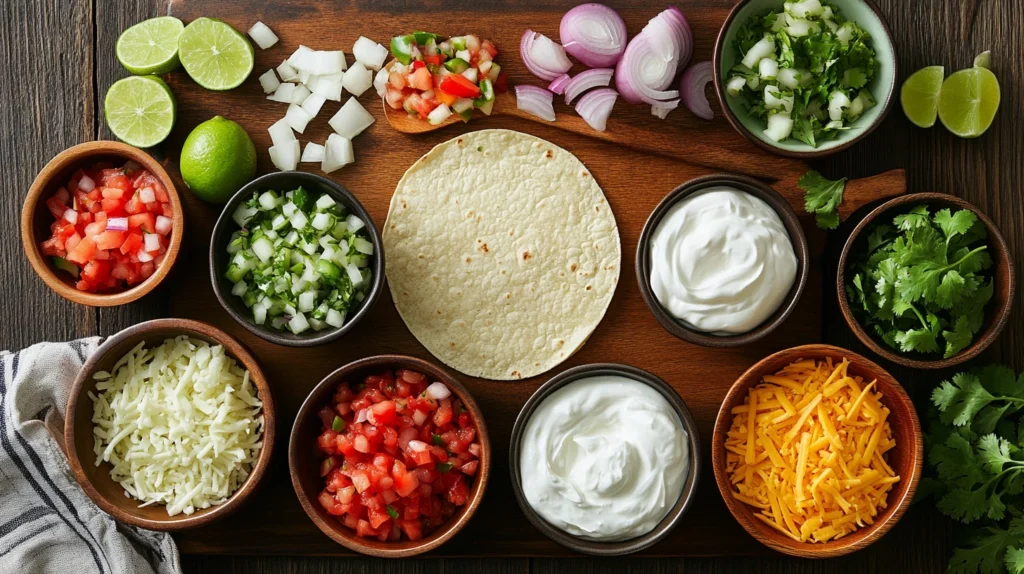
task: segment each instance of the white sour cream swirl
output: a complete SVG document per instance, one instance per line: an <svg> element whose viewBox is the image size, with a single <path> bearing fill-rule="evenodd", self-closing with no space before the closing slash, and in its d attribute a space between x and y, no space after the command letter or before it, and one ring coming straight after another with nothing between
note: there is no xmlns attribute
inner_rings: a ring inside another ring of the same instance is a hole
<svg viewBox="0 0 1024 574"><path fill-rule="evenodd" d="M535 410L528 421L520 442L521 484L528 504L548 522L573 536L602 541L629 540L653 530L677 502L689 471L688 436L672 406L658 391L646 384L623 376L603 375L585 378L568 384L548 396Z"/></svg>
<svg viewBox="0 0 1024 574"><path fill-rule="evenodd" d="M786 297L796 278L797 260L789 235L778 214L764 201L748 193L724 186L716 186L680 201L669 209L650 238L650 286L661 305L674 316L700 331L727 335L745 333L757 327L773 314Z"/></svg>

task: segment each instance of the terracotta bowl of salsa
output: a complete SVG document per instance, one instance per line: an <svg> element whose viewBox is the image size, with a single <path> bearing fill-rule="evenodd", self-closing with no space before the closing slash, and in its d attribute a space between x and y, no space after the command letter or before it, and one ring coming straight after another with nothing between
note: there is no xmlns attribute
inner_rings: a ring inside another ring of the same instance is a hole
<svg viewBox="0 0 1024 574"><path fill-rule="evenodd" d="M183 230L183 209L174 183L160 164L144 151L120 142L97 141L76 145L58 154L37 175L24 202L21 218L21 233L25 252L33 268L47 286L66 299L80 304L99 307L117 306L137 300L151 291L167 276L179 252Z"/></svg>
<svg viewBox="0 0 1024 574"><path fill-rule="evenodd" d="M491 447L482 412L464 385L444 370L424 360L400 355L379 355L352 362L331 373L314 388L300 408L290 435L288 453L291 482L305 512L323 533L342 546L370 556L396 558L418 555L441 546L465 527L483 500L491 464Z"/></svg>

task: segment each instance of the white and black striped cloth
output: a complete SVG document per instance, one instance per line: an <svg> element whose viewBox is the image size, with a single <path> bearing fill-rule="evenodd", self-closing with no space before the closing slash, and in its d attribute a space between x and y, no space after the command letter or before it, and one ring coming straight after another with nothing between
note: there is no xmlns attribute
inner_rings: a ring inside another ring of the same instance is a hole
<svg viewBox="0 0 1024 574"><path fill-rule="evenodd" d="M17 353L0 352L0 420L4 424L0 436L0 573L115 574L151 573L168 574L181 572L177 549L169 534L143 530L117 522L94 505L78 486L62 451L47 428L48 424L60 432L70 387L85 358L96 349L100 339L93 338L64 343L40 343Z"/></svg>

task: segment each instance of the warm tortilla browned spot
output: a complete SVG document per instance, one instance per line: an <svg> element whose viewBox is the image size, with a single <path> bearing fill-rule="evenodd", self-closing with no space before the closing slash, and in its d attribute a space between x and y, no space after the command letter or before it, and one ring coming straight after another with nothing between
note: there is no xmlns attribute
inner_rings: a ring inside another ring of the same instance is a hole
<svg viewBox="0 0 1024 574"><path fill-rule="evenodd" d="M573 263L572 265L571 263L570 270L571 272L575 272L577 268L577 264Z"/></svg>
<svg viewBox="0 0 1024 574"><path fill-rule="evenodd" d="M405 172L394 193L383 233L387 281L398 312L411 332L438 360L467 375L500 380L526 379L552 369L584 344L604 315L612 299L620 271L621 245L615 218L596 180L579 160L569 152L539 138L507 130L485 130L467 133L434 148ZM473 259L468 245L483 255ZM481 146L494 154L477 153Z"/></svg>

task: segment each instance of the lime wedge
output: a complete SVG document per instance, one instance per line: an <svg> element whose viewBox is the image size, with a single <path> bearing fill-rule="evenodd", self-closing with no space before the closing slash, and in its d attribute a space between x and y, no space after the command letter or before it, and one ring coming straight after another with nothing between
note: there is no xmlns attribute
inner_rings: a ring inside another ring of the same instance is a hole
<svg viewBox="0 0 1024 574"><path fill-rule="evenodd" d="M173 127L176 115L176 104L172 93L166 84L156 76L132 76L115 82L106 93L104 104L104 114L109 127L116 137L131 145L143 148L150 147L166 139Z"/></svg>
<svg viewBox="0 0 1024 574"><path fill-rule="evenodd" d="M175 17L166 16L146 20L127 29L118 38L116 46L116 55L121 64L131 73L136 75L157 74L165 74L179 67L178 48L178 39L184 27L183 23Z"/></svg>
<svg viewBox="0 0 1024 574"><path fill-rule="evenodd" d="M938 101L938 114L941 121L952 133L965 138L973 138L982 135L991 125L998 108L1001 97L999 82L994 74L986 68L973 67L955 72L943 82Z"/></svg>
<svg viewBox="0 0 1024 574"><path fill-rule="evenodd" d="M203 17L195 20L185 27L178 40L179 59L190 77L203 87L212 90L228 90L239 86L250 74L254 65L254 51L248 40L231 26L219 20Z"/></svg>
<svg viewBox="0 0 1024 574"><path fill-rule="evenodd" d="M944 77L944 66L931 66L920 69L909 77L903 84L901 90L901 104L906 116L914 125L924 128L932 127L935 123L937 112L939 95Z"/></svg>
<svg viewBox="0 0 1024 574"><path fill-rule="evenodd" d="M976 56L973 63L974 66L989 69L991 69L991 55L989 49Z"/></svg>

